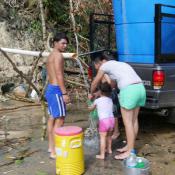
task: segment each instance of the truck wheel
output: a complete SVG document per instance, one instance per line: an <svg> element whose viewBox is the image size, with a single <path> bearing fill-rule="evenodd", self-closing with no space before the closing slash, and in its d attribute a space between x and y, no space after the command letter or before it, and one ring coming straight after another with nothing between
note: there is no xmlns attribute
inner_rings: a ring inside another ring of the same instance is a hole
<svg viewBox="0 0 175 175"><path fill-rule="evenodd" d="M175 108L173 108L169 110L168 121L170 123L171 123L175 124Z"/></svg>

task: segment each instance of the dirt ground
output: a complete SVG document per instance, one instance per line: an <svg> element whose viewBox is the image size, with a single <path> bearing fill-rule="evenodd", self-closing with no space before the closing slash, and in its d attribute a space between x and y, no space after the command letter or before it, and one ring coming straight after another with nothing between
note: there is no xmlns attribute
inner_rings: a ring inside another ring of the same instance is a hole
<svg viewBox="0 0 175 175"><path fill-rule="evenodd" d="M25 105L29 105L29 103L19 102L11 100L0 103L0 175L55 175L55 161L50 159L47 150L47 140L41 142L42 126L42 116L43 114L40 106L23 107ZM150 174L155 175L175 175L175 125L165 123L166 119L151 113L142 113L140 116L140 128L138 137L136 143L136 148L138 152L138 155L145 157L150 161ZM124 129L122 123L120 123L120 129L121 133L120 138L114 141L113 146L113 155L108 156L104 161L95 159L95 154L94 150L85 148L85 175L123 175L122 162L114 160L115 148L120 147L125 139ZM76 103L69 107L68 112L68 116L66 119L66 125L73 125L80 126L84 129L89 126L88 117L88 112L85 105ZM8 130L8 134L5 142L4 140L4 130ZM8 110L2 111L2 108L8 108ZM9 108L16 108L10 111Z"/></svg>

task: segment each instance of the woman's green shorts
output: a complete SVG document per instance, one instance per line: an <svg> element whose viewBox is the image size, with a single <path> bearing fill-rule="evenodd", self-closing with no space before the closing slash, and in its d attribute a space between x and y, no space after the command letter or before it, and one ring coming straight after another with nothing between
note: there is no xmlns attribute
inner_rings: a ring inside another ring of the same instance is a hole
<svg viewBox="0 0 175 175"><path fill-rule="evenodd" d="M146 97L146 93L144 85L141 83L139 84L134 84L127 86L127 87L120 90L119 97L120 106L124 108L129 110L133 109L137 107L143 106L145 105Z"/></svg>

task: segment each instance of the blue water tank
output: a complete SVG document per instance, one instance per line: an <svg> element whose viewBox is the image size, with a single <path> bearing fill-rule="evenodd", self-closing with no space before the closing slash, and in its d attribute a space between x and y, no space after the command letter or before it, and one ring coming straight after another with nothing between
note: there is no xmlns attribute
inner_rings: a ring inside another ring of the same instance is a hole
<svg viewBox="0 0 175 175"><path fill-rule="evenodd" d="M115 24L116 36L118 56L119 61L131 62L136 63L155 63L155 25L154 21L155 13L155 4L160 4L171 5L175 6L175 0L113 0L113 4ZM165 34L163 34L162 39L164 44L162 50L166 52L173 52L175 49L175 42L173 45L171 42L167 45L166 41L163 40L167 38L167 36L171 37L173 32L169 27L165 26L164 29ZM166 8L165 6L164 11L167 13L171 13L171 11L175 12L175 9L171 8ZM166 49L168 46L168 50Z"/></svg>

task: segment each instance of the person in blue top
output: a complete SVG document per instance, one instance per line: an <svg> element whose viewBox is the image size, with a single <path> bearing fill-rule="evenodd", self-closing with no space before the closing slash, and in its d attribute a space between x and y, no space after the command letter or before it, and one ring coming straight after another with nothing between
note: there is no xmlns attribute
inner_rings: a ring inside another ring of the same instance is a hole
<svg viewBox="0 0 175 175"><path fill-rule="evenodd" d="M91 95L95 91L97 87L103 78L105 73L106 74L111 78L109 79L115 80L120 91L119 94L119 101L121 109L121 112L125 128L127 140L127 145L124 147L117 150L121 153L120 154L115 156L115 159L123 159L127 158L130 154L131 150L133 150L135 145L135 141L138 131L138 116L140 108L140 107L145 105L146 96L146 92L143 84L141 79L130 65L126 63L117 61L115 60L110 60L108 56L104 54L101 55L97 57L96 57L94 62L96 67L98 68L98 72L91 85Z"/></svg>

